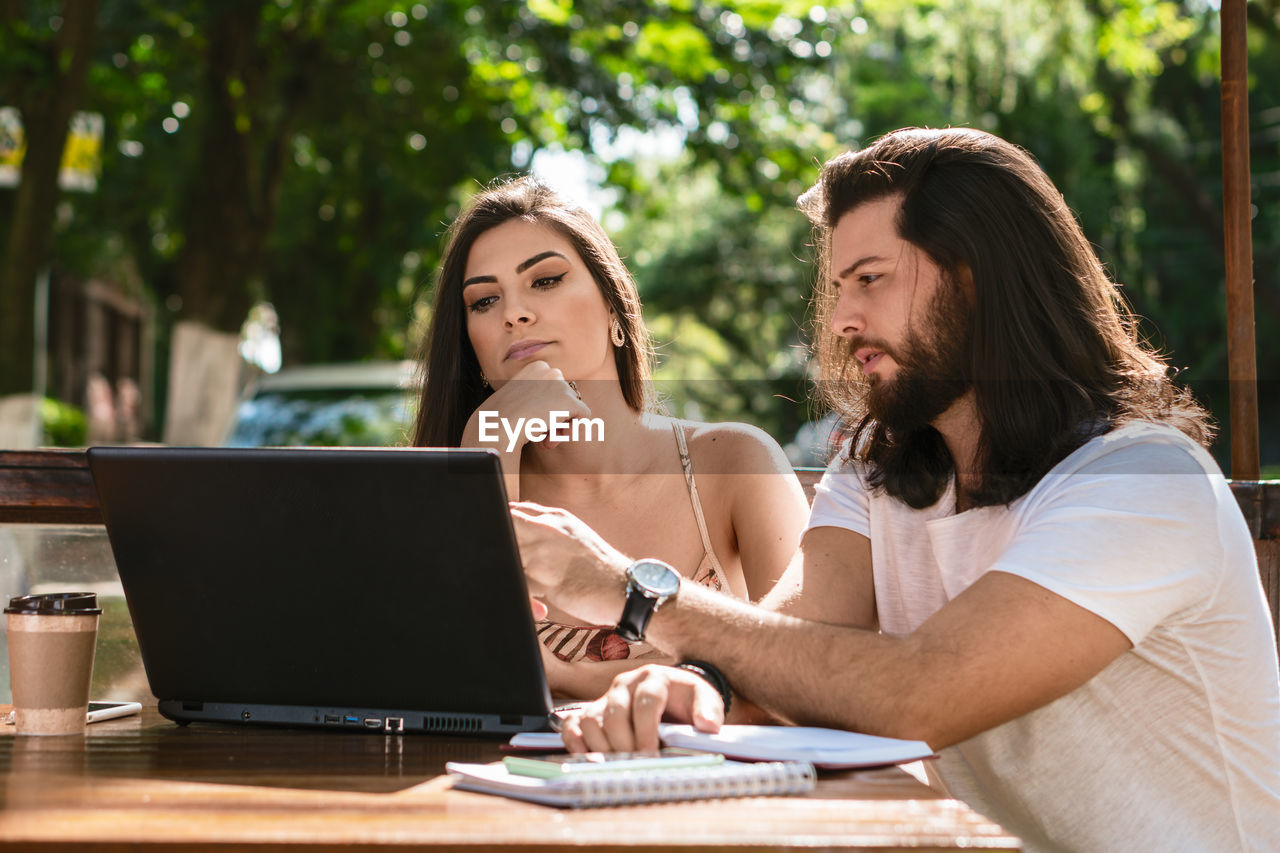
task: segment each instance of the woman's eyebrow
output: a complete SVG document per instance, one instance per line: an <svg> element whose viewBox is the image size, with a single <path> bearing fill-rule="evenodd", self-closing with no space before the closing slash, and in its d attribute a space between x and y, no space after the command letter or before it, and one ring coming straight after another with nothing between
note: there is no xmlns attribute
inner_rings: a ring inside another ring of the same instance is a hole
<svg viewBox="0 0 1280 853"><path fill-rule="evenodd" d="M566 261L570 260L563 254L554 250L549 250L537 254L516 265L515 272L520 274L536 264L550 257L557 257ZM478 275L464 280L462 285L464 289L472 284L485 283L493 283L497 281L496 275Z"/></svg>
<svg viewBox="0 0 1280 853"><path fill-rule="evenodd" d="M535 255L527 259L515 267L515 272L519 273L523 272L539 262L549 257L558 257L567 261L567 257L558 251L548 250Z"/></svg>

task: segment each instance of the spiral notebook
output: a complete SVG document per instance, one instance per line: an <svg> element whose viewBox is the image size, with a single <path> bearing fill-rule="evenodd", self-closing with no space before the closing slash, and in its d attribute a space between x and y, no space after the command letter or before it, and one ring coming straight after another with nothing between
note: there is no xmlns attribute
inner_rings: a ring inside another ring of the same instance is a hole
<svg viewBox="0 0 1280 853"><path fill-rule="evenodd" d="M503 763L477 764L450 762L445 765L455 789L493 794L551 806L577 808L721 798L801 794L812 790L815 784L815 770L811 764L804 762L745 763L725 761L720 764L659 770L627 770L573 774L556 778L541 778L510 773Z"/></svg>

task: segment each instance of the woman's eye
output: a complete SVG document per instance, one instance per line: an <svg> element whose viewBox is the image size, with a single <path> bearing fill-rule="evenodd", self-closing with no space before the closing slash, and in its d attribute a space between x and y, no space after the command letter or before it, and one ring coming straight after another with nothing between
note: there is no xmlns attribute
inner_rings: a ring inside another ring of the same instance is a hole
<svg viewBox="0 0 1280 853"><path fill-rule="evenodd" d="M487 296L476 300L467 306L468 310L476 313L480 313L488 309L497 300L497 296Z"/></svg>
<svg viewBox="0 0 1280 853"><path fill-rule="evenodd" d="M880 274L865 274L858 276L857 280L861 287L865 288L872 284L882 277Z"/></svg>
<svg viewBox="0 0 1280 853"><path fill-rule="evenodd" d="M552 287L561 282L567 273L562 273L558 275L542 277L536 279L532 282L532 286L536 288L545 288Z"/></svg>

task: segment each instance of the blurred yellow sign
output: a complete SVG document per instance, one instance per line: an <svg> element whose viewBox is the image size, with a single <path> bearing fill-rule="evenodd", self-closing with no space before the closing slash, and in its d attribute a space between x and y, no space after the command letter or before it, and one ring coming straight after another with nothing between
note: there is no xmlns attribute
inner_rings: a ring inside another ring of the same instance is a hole
<svg viewBox="0 0 1280 853"><path fill-rule="evenodd" d="M96 190L98 176L101 170L101 150L104 122L102 114L90 112L76 112L71 116L59 174L59 186L64 190L90 192ZM11 107L0 107L0 187L14 187L20 183L22 162L26 149L26 137L18 109Z"/></svg>
<svg viewBox="0 0 1280 853"><path fill-rule="evenodd" d="M20 167L25 148L24 134L20 116L17 110L11 107L0 107L0 186L16 186L20 180Z"/></svg>

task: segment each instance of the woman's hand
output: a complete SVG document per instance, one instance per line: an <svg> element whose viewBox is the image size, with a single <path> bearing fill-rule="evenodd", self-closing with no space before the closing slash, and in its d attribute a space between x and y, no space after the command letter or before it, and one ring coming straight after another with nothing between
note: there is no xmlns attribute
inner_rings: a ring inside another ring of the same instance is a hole
<svg viewBox="0 0 1280 853"><path fill-rule="evenodd" d="M471 414L464 435L466 446L493 447L501 452L519 452L529 440L522 428L511 434L507 429L516 430L516 425L538 419L550 425L552 412L566 412L570 420L590 417L591 411L583 400L575 385L565 379L560 369L552 367L545 361L533 361L526 365L513 377L504 383ZM489 434L497 433L496 439L485 439L481 433L481 412L494 412L507 426L498 423L495 431L492 417L488 418ZM547 439L547 443L552 445L560 443Z"/></svg>
<svg viewBox="0 0 1280 853"><path fill-rule="evenodd" d="M575 386L564 378L562 372L543 361L534 361L527 365L482 403L471 415L465 427L461 442L462 447L493 449L499 453L508 498L517 499L521 496L519 475L522 452L530 440L524 428L535 417L549 426L552 421L551 412L567 412L568 421L590 417L592 411L583 401ZM541 443L551 447L563 443L548 438Z"/></svg>

